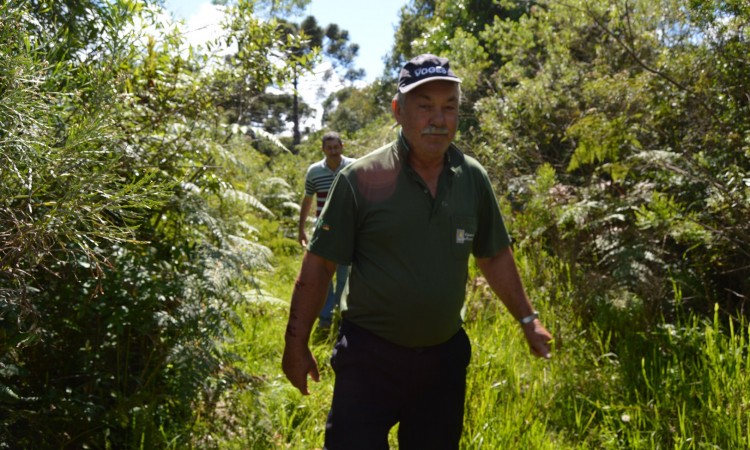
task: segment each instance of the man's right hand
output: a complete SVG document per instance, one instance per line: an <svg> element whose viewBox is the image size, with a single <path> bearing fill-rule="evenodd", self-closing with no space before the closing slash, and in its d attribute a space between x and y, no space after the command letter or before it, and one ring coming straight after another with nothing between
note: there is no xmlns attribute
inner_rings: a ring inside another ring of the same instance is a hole
<svg viewBox="0 0 750 450"><path fill-rule="evenodd" d="M305 248L307 247L308 242L308 238L305 230L304 229L300 229L299 231L298 238L299 243Z"/></svg>
<svg viewBox="0 0 750 450"><path fill-rule="evenodd" d="M336 269L336 263L325 259L311 252L305 252L299 274L291 297L289 316L284 338L285 344L282 360L282 368L289 381L303 394L308 395L307 376L310 375L315 382L319 381L319 375L318 364L311 352L308 343L313 325L325 301L329 283Z"/></svg>
<svg viewBox="0 0 750 450"><path fill-rule="evenodd" d="M317 362L312 353L307 345L287 342L284 349L282 364L282 368L286 376L292 384L304 395L309 395L307 379L308 374L317 383L320 378Z"/></svg>

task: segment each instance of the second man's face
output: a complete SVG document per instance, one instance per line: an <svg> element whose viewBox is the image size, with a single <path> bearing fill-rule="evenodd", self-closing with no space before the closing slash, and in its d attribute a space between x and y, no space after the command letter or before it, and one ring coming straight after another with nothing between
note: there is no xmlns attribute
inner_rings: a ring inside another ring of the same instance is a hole
<svg viewBox="0 0 750 450"><path fill-rule="evenodd" d="M340 163L342 154L343 146L338 140L334 139L329 139L324 142L322 148L329 166L336 166Z"/></svg>

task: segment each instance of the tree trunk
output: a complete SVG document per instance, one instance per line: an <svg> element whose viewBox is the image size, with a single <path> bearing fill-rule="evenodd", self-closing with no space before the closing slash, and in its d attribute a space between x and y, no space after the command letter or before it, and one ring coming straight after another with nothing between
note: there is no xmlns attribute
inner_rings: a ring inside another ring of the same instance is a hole
<svg viewBox="0 0 750 450"><path fill-rule="evenodd" d="M301 140L299 122L299 107L298 90L297 92L298 84L298 78L297 69L295 66L293 77L293 113L292 117L293 121L293 136L292 151L295 155L298 152L297 147Z"/></svg>

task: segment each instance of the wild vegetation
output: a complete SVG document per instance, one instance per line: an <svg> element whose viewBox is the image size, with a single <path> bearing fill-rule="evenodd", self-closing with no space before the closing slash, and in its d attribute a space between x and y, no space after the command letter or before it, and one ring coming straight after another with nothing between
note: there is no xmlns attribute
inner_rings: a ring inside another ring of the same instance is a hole
<svg viewBox="0 0 750 450"><path fill-rule="evenodd" d="M205 48L187 47L181 26L163 22L158 3L133 0L17 1L0 3L0 448L321 448L333 377L326 363L333 336L314 336L323 379L303 398L282 378L280 356L288 300L303 251L294 239L304 168L320 156L317 131L301 130L300 142L284 133L306 108L293 114L289 97L268 95L268 86L286 86L320 60L320 47L345 49L342 67L356 78L346 32L335 27L329 36L309 36L292 26L307 1L225 1L225 38ZM526 286L557 342L551 362L532 359L515 324L472 269L467 285L466 326L475 350L470 368L463 448L640 449L750 448L747 300L750 292L750 7L745 0L460 0L448 2L410 0L401 11L396 40L385 73L369 86L336 91L325 103L324 127L343 132L348 155L359 156L396 136L388 113L396 66L419 52L447 55L464 81L460 146L487 166L514 239L514 249Z"/></svg>

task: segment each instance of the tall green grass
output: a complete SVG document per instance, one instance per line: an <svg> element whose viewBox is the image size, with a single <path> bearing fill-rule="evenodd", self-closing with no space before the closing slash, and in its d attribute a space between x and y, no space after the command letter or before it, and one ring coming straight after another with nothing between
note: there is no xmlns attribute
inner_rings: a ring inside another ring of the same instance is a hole
<svg viewBox="0 0 750 450"><path fill-rule="evenodd" d="M540 281L546 274L533 273L519 256L523 275L546 324L555 336L556 348L551 361L536 359L530 353L518 326L497 300L481 288L469 290L466 312L466 326L474 351L468 373L465 426L461 449L750 449L750 382L747 364L749 335L747 323L728 317L717 310L712 318L689 316L646 330L627 326L635 311L608 309L609 318L583 326L574 313L574 286L567 285L564 267L555 267L556 289ZM328 363L334 336L317 336L312 347L321 368L321 383L311 383L311 396L302 396L284 379L280 365L288 303L300 258L293 255L278 260L276 272L265 277L268 296L259 296L238 311L244 324L229 348L242 356L237 366L251 377L222 400L225 415L212 418L213 440L203 446L230 449L322 449L325 420L330 402L334 377ZM393 449L398 448L393 429L390 440Z"/></svg>

